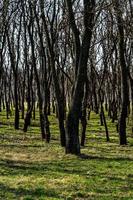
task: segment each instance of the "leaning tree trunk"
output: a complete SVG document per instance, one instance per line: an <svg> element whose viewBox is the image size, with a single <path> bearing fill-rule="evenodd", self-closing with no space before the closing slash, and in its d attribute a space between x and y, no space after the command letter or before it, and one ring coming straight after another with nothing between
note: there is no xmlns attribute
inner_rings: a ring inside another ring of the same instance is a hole
<svg viewBox="0 0 133 200"><path fill-rule="evenodd" d="M38 73L36 63L35 50L35 46L33 36L33 30L34 32L33 23L31 27L31 24L29 24L28 27L29 38L31 43L32 60L32 63L35 75L35 78L37 86L38 103L39 110L40 122L41 133L42 139L43 141L45 138L45 129L44 131L45 127L44 117L43 108L43 99L41 91L40 79ZM33 16L33 14L32 7L31 9L30 7L31 20Z"/></svg>
<svg viewBox="0 0 133 200"><path fill-rule="evenodd" d="M13 70L14 76L14 100L15 106L14 104L15 110L15 118L14 125L15 129L19 129L19 105L18 90L18 73L17 66L15 69L15 62L13 58L13 56L11 50L10 44L8 41L10 52L11 62L11 66Z"/></svg>
<svg viewBox="0 0 133 200"><path fill-rule="evenodd" d="M83 45L81 51L80 61L79 65L79 69L76 82L73 96L73 100L70 109L66 122L66 153L79 154L80 154L79 134L79 123L81 108L83 98L84 94L84 86L86 78L87 70L88 53L89 47L87 50L84 46L85 44L83 41Z"/></svg>
<svg viewBox="0 0 133 200"><path fill-rule="evenodd" d="M131 97L131 107L132 109L131 114L132 128L132 137L133 135L133 78L131 76L129 72L130 83Z"/></svg>
<svg viewBox="0 0 133 200"><path fill-rule="evenodd" d="M19 129L19 107L18 92L18 80L16 75L14 78L14 92L15 106L15 124L14 122L15 129Z"/></svg>
<svg viewBox="0 0 133 200"><path fill-rule="evenodd" d="M86 79L87 69L87 65L91 40L92 34L94 16L95 0L90 2L86 0L84 2L84 32L82 41L82 45L80 45L80 55L78 59L78 68L77 73L75 78L76 78L74 86L73 98L66 122L66 153L71 153L76 155L80 154L79 131L79 122L81 107L83 99L84 93L84 87ZM73 3L68 0L66 0L67 5L69 13L69 18L71 26L73 33L77 39L77 40L75 38L75 47L76 45L76 41L79 39L79 35L77 35L78 31L77 30L76 23L74 23L74 14L72 8L72 4ZM78 49L78 44L77 47ZM77 63L77 59L76 62ZM77 68L77 64L76 65Z"/></svg>
<svg viewBox="0 0 133 200"><path fill-rule="evenodd" d="M84 88L84 95L82 104L81 113L81 146L84 146L85 144L86 133L87 119L86 120L87 116L87 111L86 113L87 105L88 91L88 82L87 80Z"/></svg>
<svg viewBox="0 0 133 200"><path fill-rule="evenodd" d="M50 56L50 63L51 67L52 75L54 86L56 99L57 105L58 116L59 124L60 134L61 146L65 146L66 144L66 140L64 124L64 108L63 104L64 100L63 98L64 98L61 91L59 83L58 76L56 72L55 59L55 55L53 47L54 47L54 43L52 41L52 45L51 43L49 31L47 25L46 18L44 12L42 8L42 4L40 4L42 13L42 18L44 26L47 42L48 47Z"/></svg>
<svg viewBox="0 0 133 200"><path fill-rule="evenodd" d="M33 82L33 64L30 69L30 65L28 66L27 64L27 99L26 97L27 101L27 110L24 121L24 126L23 131L26 132L27 132L28 126L30 126L31 122L32 112L34 103L33 94L33 90L32 86ZM30 73L31 70L31 75Z"/></svg>
<svg viewBox="0 0 133 200"><path fill-rule="evenodd" d="M30 126L31 122L32 113L34 101L33 98L33 94L32 87L31 85L30 91L28 93L27 102L28 106L24 121L24 126L23 131L26 132L27 132L28 126Z"/></svg>
<svg viewBox="0 0 133 200"><path fill-rule="evenodd" d="M120 117L119 122L119 131L120 141L120 145L125 145L127 144L126 129L126 122L128 107L129 98L128 87L128 82L127 78L128 76L126 63L125 58L125 52L124 54L125 49L124 34L124 30L123 23L122 14L120 6L120 4L119 0L115 0L115 8L117 20L117 24L119 33L119 52L120 60L121 72L121 76L122 82L121 80L122 92L121 90L122 101Z"/></svg>

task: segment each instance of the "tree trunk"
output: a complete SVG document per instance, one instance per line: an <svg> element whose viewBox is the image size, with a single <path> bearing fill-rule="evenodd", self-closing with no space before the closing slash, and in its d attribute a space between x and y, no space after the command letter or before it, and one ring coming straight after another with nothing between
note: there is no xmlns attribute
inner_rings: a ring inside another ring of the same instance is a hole
<svg viewBox="0 0 133 200"><path fill-rule="evenodd" d="M120 141L120 145L125 145L127 144L126 129L126 123L127 113L129 98L128 89L127 72L127 68L125 59L125 55L124 50L125 52L124 32L124 28L123 25L124 23L122 17L122 13L120 4L119 0L115 0L115 8L117 20L117 24L119 33L119 54L120 58L121 74L121 84L122 88L121 92L122 100L121 110L119 122L119 131Z"/></svg>
<svg viewBox="0 0 133 200"><path fill-rule="evenodd" d="M80 55L78 59L77 57L76 64L78 61L78 69L76 75L76 80L74 86L73 98L66 122L66 153L71 153L76 155L80 154L79 132L79 121L82 103L84 95L84 86L86 81L87 69L87 65L89 54L90 44L92 35L93 23L94 15L95 1L91 1L91 3L87 1L84 1L84 28L85 28L82 41L82 44L80 48ZM75 36L78 39L77 31L75 21L72 20L72 17L74 20L74 16L72 8L72 2L71 2L67 0L68 1L66 1L69 12L69 18L72 29ZM76 40L75 42L75 47L76 45ZM77 68L77 63L76 66Z"/></svg>
<svg viewBox="0 0 133 200"><path fill-rule="evenodd" d="M18 83L17 74L14 78L14 92L15 106L15 122L14 123L15 129L19 129L19 108L18 93Z"/></svg>

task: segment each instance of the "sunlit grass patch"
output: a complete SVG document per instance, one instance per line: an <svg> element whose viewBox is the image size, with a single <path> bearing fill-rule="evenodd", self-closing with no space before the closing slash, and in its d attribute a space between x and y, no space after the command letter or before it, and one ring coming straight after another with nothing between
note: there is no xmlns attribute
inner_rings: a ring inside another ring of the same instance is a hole
<svg viewBox="0 0 133 200"><path fill-rule="evenodd" d="M36 121L32 120L32 124L27 133L24 133L22 129L23 125L23 120L21 120L21 126L20 130L14 130L13 124L14 120L13 117L6 121L6 117L2 120L6 123L1 124L0 129L0 199L5 200L25 199L40 200L50 199L75 200L94 199L103 200L126 199L130 200L133 199L133 139L131 138L130 127L128 127L128 140L129 142L127 146L119 146L119 136L116 130L116 123L112 124L111 120L107 119L110 137L110 142L106 143L105 130L103 126L101 128L100 123L99 116L92 113L87 125L86 142L85 147L81 148L82 155L79 157L72 155L65 155L64 148L60 147L59 137L58 121L55 117L55 114L49 117L50 121L51 133L52 138L50 144L46 144L41 138L38 113ZM1 114L0 118L4 118Z"/></svg>

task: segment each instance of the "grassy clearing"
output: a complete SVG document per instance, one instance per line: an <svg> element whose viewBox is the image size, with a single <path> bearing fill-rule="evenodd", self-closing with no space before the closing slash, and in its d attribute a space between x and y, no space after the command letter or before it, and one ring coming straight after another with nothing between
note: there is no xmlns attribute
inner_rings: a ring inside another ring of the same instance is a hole
<svg viewBox="0 0 133 200"><path fill-rule="evenodd" d="M108 119L108 123L111 139L110 143L106 143L104 128L100 126L99 119L93 112L91 115L91 120L88 122L87 131L86 147L82 148L82 153L86 156L79 157L64 154L64 149L60 147L59 140L59 133L56 120L54 116L50 116L52 140L50 144L46 144L40 140L38 116L37 120L32 122L34 126L33 125L25 135L21 129L24 121L20 122L21 126L20 130L15 131L13 127L13 118L6 120L5 117L5 113L0 113L0 119L1 123L0 128L0 199L5 200L20 200L55 200L59 199L66 200L75 200L73 199L81 200L85 199L108 200L122 199L123 200L133 200L133 140L131 137L131 125L128 126L128 137L129 145L122 147L119 146L118 134L115 129L115 124L112 124Z"/></svg>

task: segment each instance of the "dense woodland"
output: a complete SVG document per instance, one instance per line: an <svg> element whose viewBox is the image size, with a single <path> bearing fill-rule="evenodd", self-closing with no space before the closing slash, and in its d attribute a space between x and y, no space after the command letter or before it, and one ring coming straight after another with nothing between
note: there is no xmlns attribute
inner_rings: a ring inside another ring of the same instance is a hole
<svg viewBox="0 0 133 200"><path fill-rule="evenodd" d="M133 0L62 0L31 0L2 0L0 3L0 112L6 111L6 115L7 119L14 117L14 129L20 129L20 119L23 119L23 131L28 133L28 129L31 125L32 120L36 118L36 113L39 112L40 128L40 139L49 143L51 139L51 129L49 119L50 115L55 114L58 120L60 136L60 145L65 148L65 152L77 155L81 153L81 146L84 146L86 141L86 128L89 121L91 112L95 112L99 119L100 125L105 127L105 138L108 143L110 140L110 132L107 121L107 116L111 119L112 123L116 123L116 135L119 134L119 141L120 145L126 145L128 141L126 130L128 120L132 121L132 128L129 133L133 134ZM0 126L4 126L1 121Z"/></svg>

